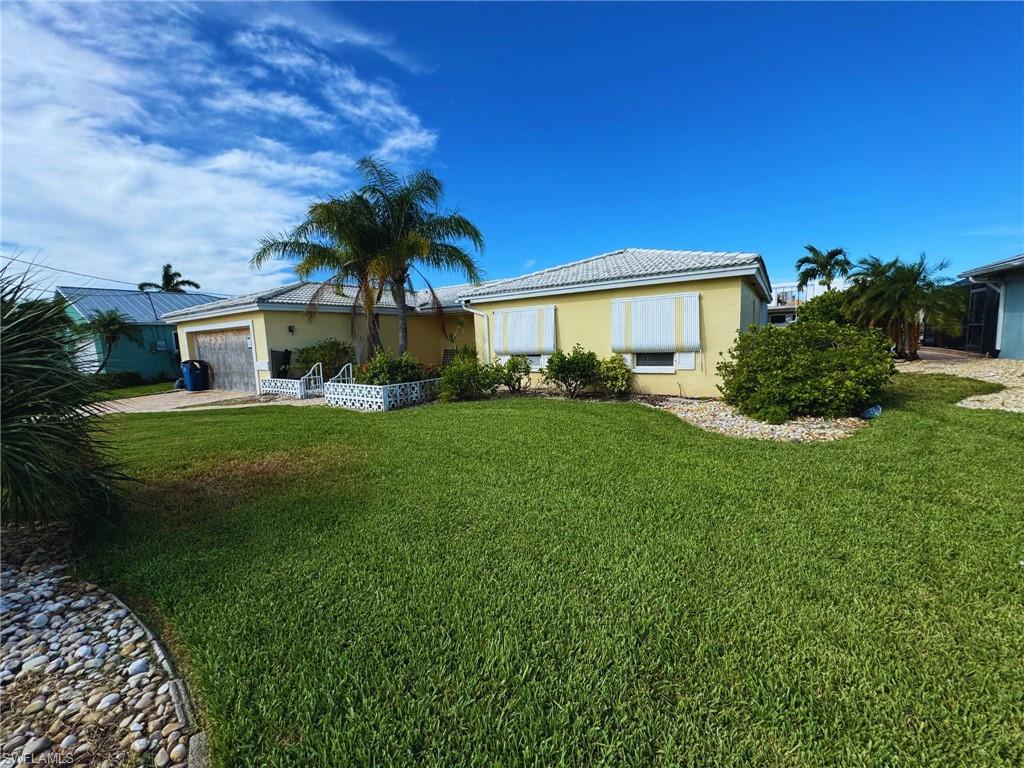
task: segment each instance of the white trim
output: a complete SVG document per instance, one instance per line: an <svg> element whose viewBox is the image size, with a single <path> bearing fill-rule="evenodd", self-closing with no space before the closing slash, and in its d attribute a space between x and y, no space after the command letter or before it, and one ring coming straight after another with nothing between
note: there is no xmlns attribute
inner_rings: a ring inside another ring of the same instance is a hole
<svg viewBox="0 0 1024 768"><path fill-rule="evenodd" d="M202 305L198 306L199 311L183 314L181 310L160 316L171 324L258 311L306 312L308 303L254 302L247 304L201 310ZM322 305L317 306L317 313L322 312L340 314L362 313L362 307L351 305ZM397 309L389 307L377 307L374 314L389 315L397 315Z"/></svg>
<svg viewBox="0 0 1024 768"><path fill-rule="evenodd" d="M992 281L968 275L968 283L984 285L995 291L998 295L997 318L996 332L994 344L994 348L997 353L1001 351L1001 347L1004 315L1005 313L1005 281Z"/></svg>
<svg viewBox="0 0 1024 768"><path fill-rule="evenodd" d="M759 287L764 291L764 296L771 297L771 290L761 265L745 265L733 268L693 271L646 277L641 277L605 282L598 282L568 286L556 286L499 293L475 295L464 299L464 304L473 303L483 303L509 299L612 290L628 287L674 283L728 277L755 276Z"/></svg>
<svg viewBox="0 0 1024 768"><path fill-rule="evenodd" d="M631 353L622 355L626 361L627 365L635 374L674 374L680 371L696 370L696 352L674 352L673 365L667 366L635 366L636 354L647 354L645 353Z"/></svg>
<svg viewBox="0 0 1024 768"><path fill-rule="evenodd" d="M259 372L261 364L267 367L262 370L269 370L269 361L259 361L256 352L256 339L253 323L250 319L246 321L229 321L217 323L210 323L199 326L181 329L186 335L186 351L189 359L193 359L194 350L193 345L193 340L189 338L189 334L236 328L243 328L248 330L249 334L252 359L254 380L257 394L261 392Z"/></svg>

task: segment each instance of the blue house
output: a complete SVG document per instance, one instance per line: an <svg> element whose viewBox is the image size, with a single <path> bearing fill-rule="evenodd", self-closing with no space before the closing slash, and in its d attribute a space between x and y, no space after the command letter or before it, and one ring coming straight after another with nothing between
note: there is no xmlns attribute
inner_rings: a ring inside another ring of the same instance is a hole
<svg viewBox="0 0 1024 768"><path fill-rule="evenodd" d="M1008 259L985 265L964 272L959 276L975 284L988 286L1000 295L996 317L995 350L999 357L1024 360L1024 254L1019 254Z"/></svg>
<svg viewBox="0 0 1024 768"><path fill-rule="evenodd" d="M140 332L140 343L123 338L115 344L103 373L136 372L143 378L149 380L175 378L180 375L178 341L175 324L160 320L162 314L218 300L223 297L200 293L147 292L105 288L58 286L55 293L65 300L68 313L75 323L86 323L98 312L116 310L126 317ZM79 369L93 374L107 353L106 344L97 336L92 343L79 353L78 362Z"/></svg>

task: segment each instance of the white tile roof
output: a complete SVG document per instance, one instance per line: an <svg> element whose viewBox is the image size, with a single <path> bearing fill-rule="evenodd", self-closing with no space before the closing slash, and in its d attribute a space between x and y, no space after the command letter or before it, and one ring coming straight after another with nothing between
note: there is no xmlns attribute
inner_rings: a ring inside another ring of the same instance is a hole
<svg viewBox="0 0 1024 768"><path fill-rule="evenodd" d="M980 275L997 273L1017 269L1024 268L1024 253L1003 260L980 266L960 273L958 277L963 278Z"/></svg>
<svg viewBox="0 0 1024 768"><path fill-rule="evenodd" d="M542 270L519 277L492 281L480 286L472 287L461 295L465 298L498 295L610 283L637 278L677 275L688 273L747 266L764 268L759 254L742 252L694 251L627 248L606 253L575 262Z"/></svg>

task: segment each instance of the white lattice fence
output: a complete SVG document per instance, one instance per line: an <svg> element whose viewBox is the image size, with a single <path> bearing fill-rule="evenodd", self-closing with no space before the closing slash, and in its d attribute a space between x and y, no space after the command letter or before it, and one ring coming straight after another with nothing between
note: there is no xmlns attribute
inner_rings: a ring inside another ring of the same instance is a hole
<svg viewBox="0 0 1024 768"><path fill-rule="evenodd" d="M431 379L384 386L336 382L327 382L324 386L324 395L328 405L362 411L385 411L414 405L432 400L436 397L439 379Z"/></svg>
<svg viewBox="0 0 1024 768"><path fill-rule="evenodd" d="M303 397L303 382L299 379L270 378L261 380L260 385L261 394L271 394L287 396L302 399Z"/></svg>

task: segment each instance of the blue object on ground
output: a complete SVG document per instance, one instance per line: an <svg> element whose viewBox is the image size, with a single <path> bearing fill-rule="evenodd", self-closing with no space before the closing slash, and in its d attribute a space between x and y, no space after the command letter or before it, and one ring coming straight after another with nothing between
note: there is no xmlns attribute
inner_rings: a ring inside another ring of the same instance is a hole
<svg viewBox="0 0 1024 768"><path fill-rule="evenodd" d="M174 385L173 385L175 389L184 389L185 387L184 379L180 377L175 380Z"/></svg>
<svg viewBox="0 0 1024 768"><path fill-rule="evenodd" d="M882 413L882 405L874 405L864 410L861 414L861 417L868 420L876 418Z"/></svg>
<svg viewBox="0 0 1024 768"><path fill-rule="evenodd" d="M201 360L186 360L181 363L182 376L184 380L184 386L187 391L202 391L208 389L209 383L209 366L208 362Z"/></svg>

